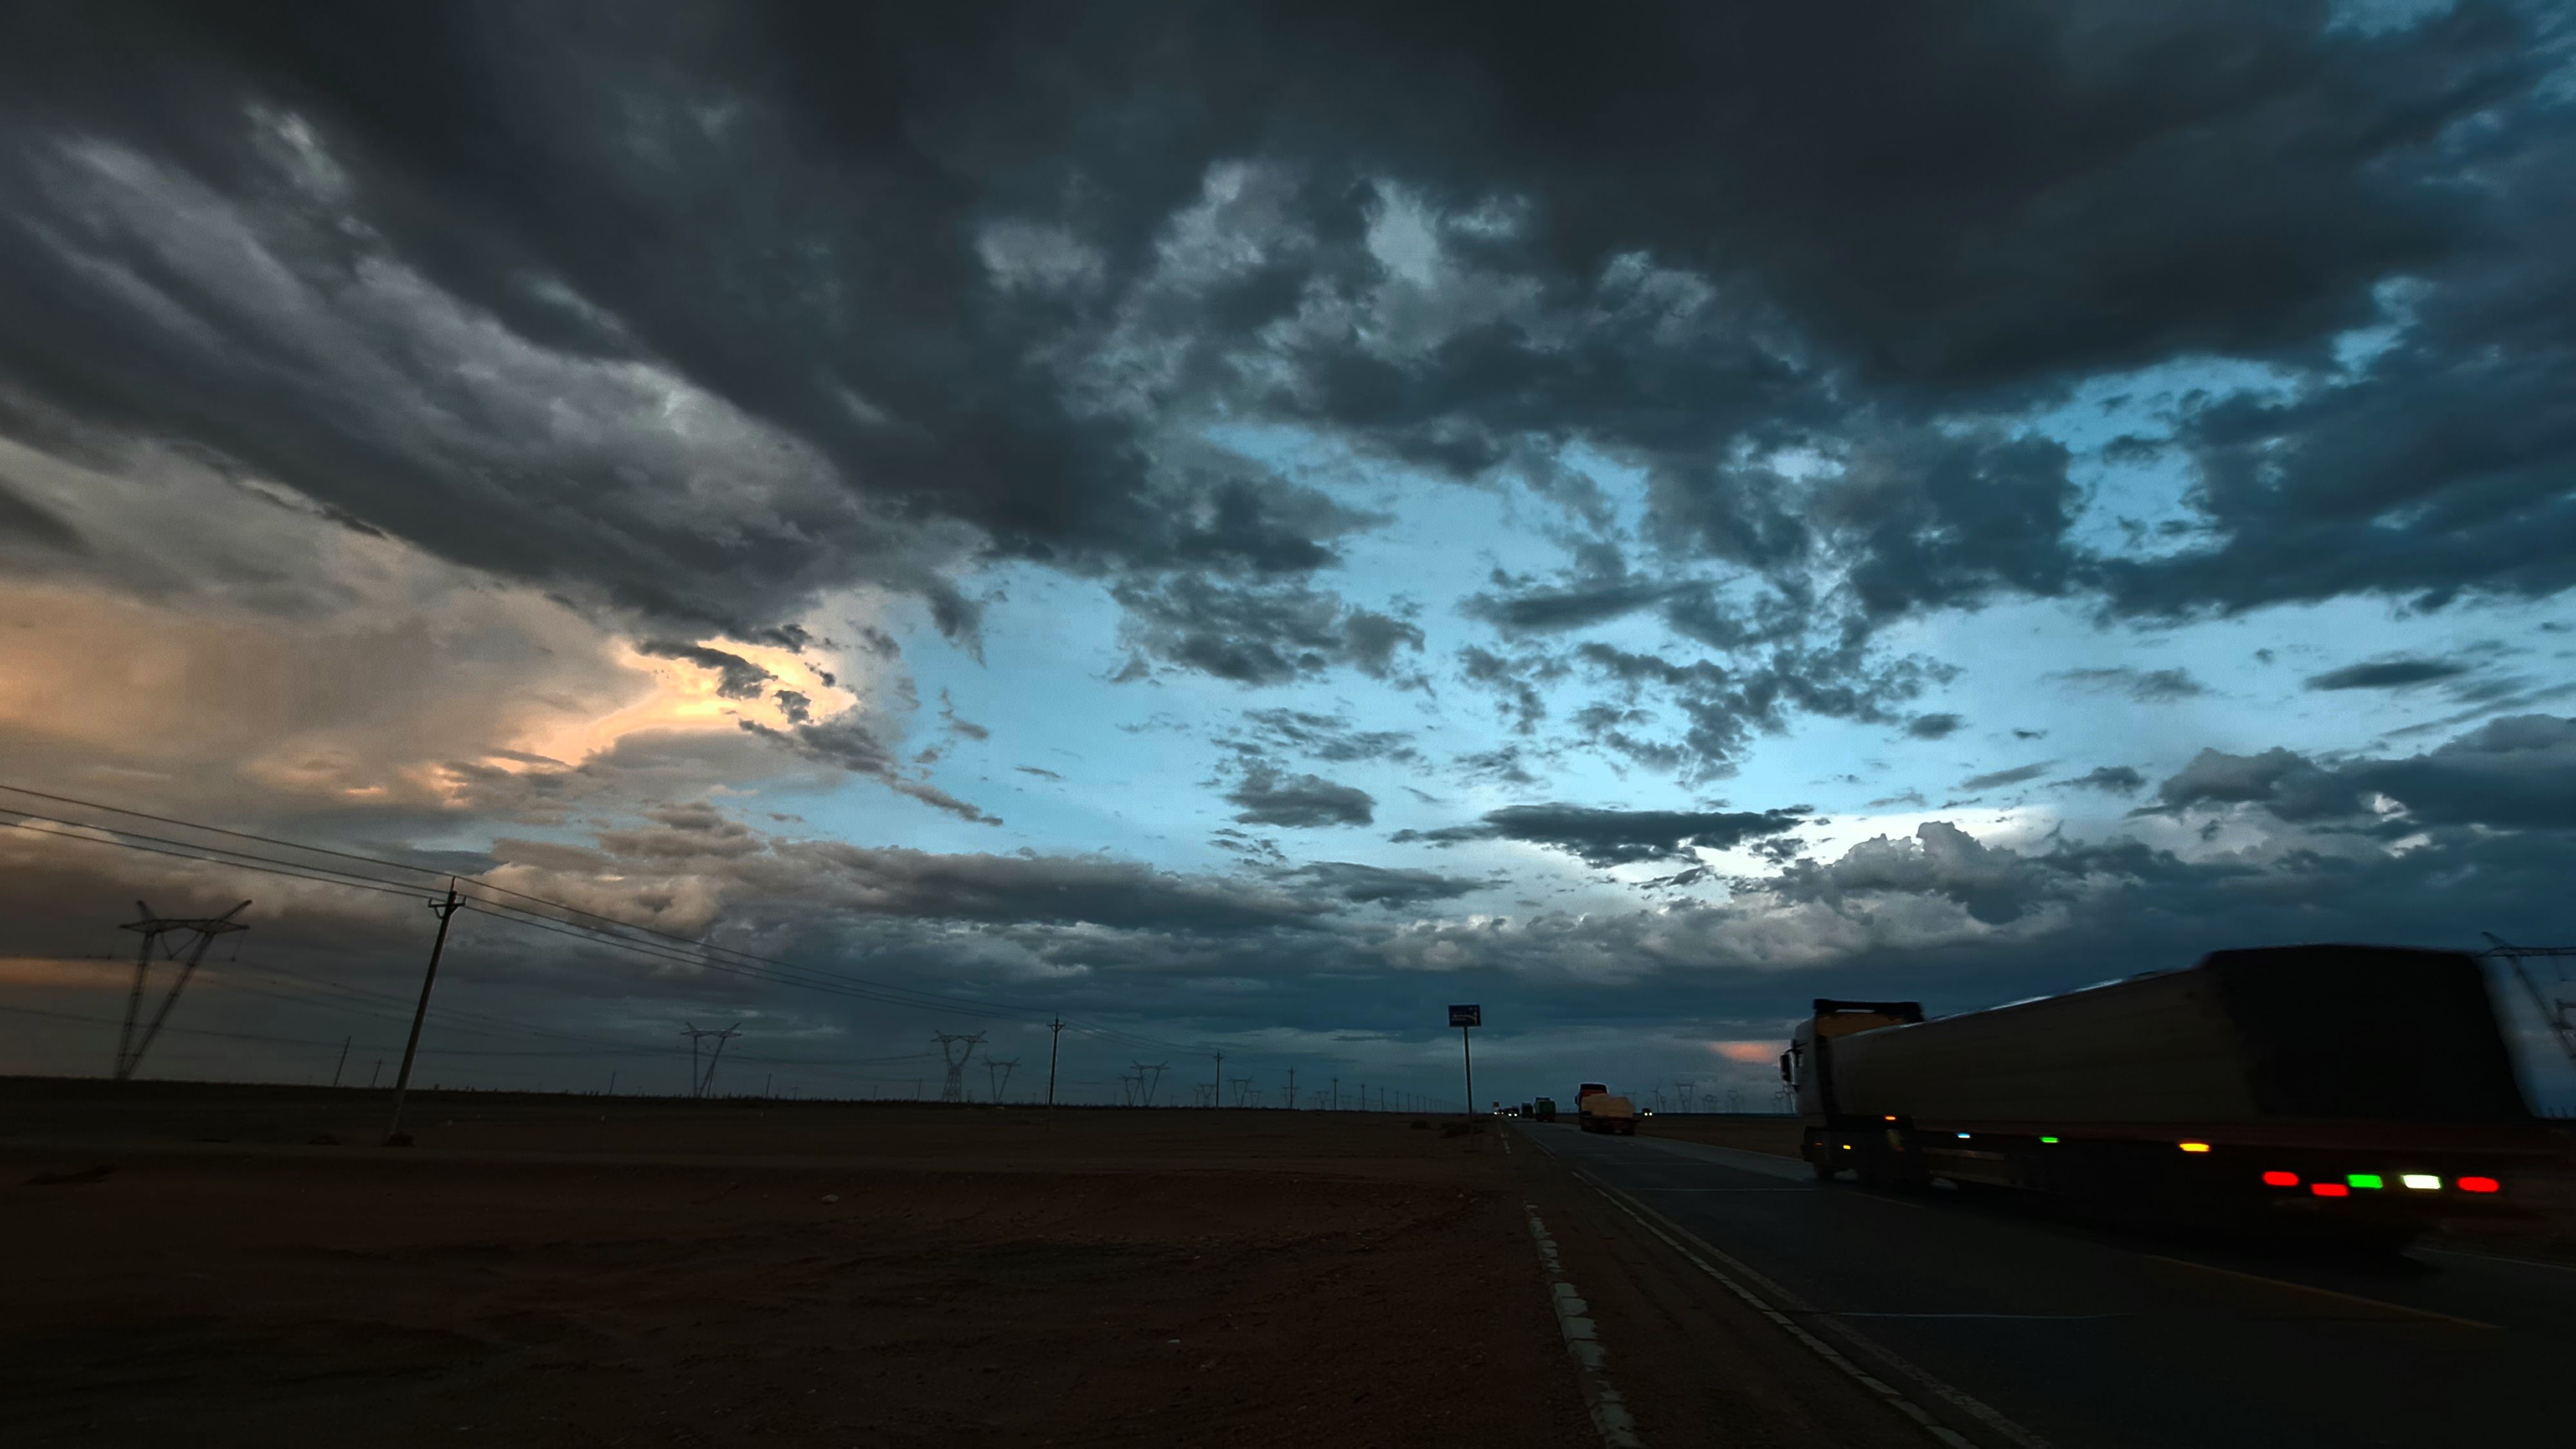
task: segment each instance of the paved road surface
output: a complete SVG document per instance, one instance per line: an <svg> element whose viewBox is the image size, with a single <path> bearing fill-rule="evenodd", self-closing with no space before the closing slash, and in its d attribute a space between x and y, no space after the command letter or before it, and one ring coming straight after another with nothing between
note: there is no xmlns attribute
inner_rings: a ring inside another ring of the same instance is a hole
<svg viewBox="0 0 2576 1449"><path fill-rule="evenodd" d="M2576 1270L2423 1250L2390 1264L2306 1259L2185 1245L2052 1220L1979 1196L1817 1184L1799 1161L1656 1139L1589 1136L1563 1125L1520 1124L1535 1143L1769 1281L1794 1319L1839 1342L1855 1334L1992 1409L2006 1424L1977 1420L1950 1403L1942 1415L1980 1446L2128 1449L2313 1446L2555 1446L2576 1442Z"/></svg>

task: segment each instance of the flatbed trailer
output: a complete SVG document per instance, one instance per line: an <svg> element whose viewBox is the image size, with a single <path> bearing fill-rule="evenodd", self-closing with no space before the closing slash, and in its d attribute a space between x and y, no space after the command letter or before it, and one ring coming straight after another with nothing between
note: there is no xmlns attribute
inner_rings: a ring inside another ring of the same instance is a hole
<svg viewBox="0 0 2576 1449"><path fill-rule="evenodd" d="M2277 1224L2360 1242L2395 1245L2442 1220L2518 1214L2519 1185L2568 1161L2568 1139L2529 1116L2477 960L2459 953L2362 946L2308 946L2214 953L2193 967L1933 1021L1913 1002L1820 1000L1781 1063L1806 1119L1801 1152L1819 1176L1907 1186L1939 1181L2040 1194L2135 1219L2217 1225Z"/></svg>

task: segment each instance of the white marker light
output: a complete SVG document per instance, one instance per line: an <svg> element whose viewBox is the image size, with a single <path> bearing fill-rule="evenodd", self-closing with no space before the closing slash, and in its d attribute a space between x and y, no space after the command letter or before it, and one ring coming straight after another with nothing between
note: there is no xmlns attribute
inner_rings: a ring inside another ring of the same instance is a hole
<svg viewBox="0 0 2576 1449"><path fill-rule="evenodd" d="M2443 1181L2438 1175L2422 1174L2402 1174L2399 1179L2405 1188L2417 1190L2440 1190Z"/></svg>

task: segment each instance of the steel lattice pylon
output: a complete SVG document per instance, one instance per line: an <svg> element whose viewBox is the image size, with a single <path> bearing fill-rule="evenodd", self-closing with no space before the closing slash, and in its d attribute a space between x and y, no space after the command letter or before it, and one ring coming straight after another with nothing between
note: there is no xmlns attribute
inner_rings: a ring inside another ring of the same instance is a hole
<svg viewBox="0 0 2576 1449"><path fill-rule="evenodd" d="M941 1099L945 1102L963 1102L965 1098L962 1074L975 1048L985 1040L983 1032L967 1035L934 1032L933 1040L939 1047L947 1066Z"/></svg>

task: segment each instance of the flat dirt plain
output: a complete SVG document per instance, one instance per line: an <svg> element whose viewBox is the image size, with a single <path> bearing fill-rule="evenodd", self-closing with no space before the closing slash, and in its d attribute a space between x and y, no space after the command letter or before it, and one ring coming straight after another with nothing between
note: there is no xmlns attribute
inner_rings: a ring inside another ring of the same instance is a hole
<svg viewBox="0 0 2576 1449"><path fill-rule="evenodd" d="M0 1440L15 1445L688 1445L1565 1445L1592 1439L1498 1134L1446 1137L1401 1115L1171 1110L1024 1109L421 1093L410 1100L416 1147L382 1148L386 1094L357 1091L0 1079L0 1271L11 1309L0 1325Z"/></svg>

